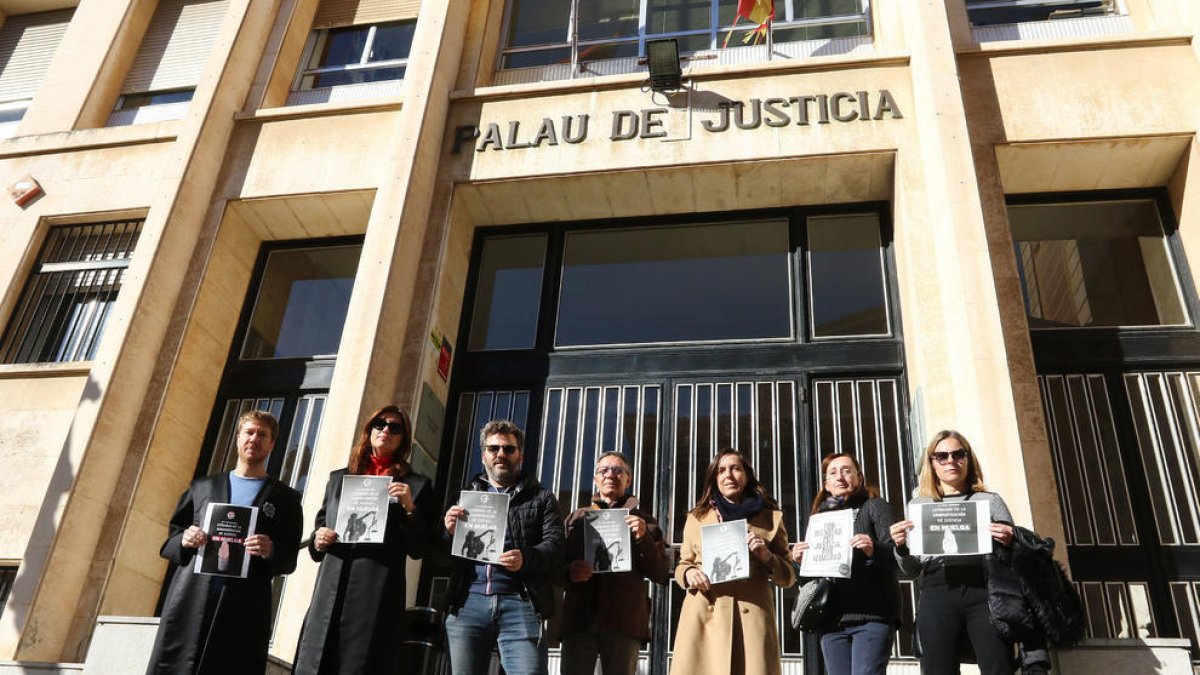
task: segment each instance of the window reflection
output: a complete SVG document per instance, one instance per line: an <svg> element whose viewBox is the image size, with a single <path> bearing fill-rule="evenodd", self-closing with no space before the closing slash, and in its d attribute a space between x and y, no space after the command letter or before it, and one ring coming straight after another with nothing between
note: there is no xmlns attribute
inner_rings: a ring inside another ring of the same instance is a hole
<svg viewBox="0 0 1200 675"><path fill-rule="evenodd" d="M362 245L317 248L283 249L272 251L269 255L241 355L242 359L294 358L336 354L342 332Z"/></svg>
<svg viewBox="0 0 1200 675"><path fill-rule="evenodd" d="M566 237L560 293L556 345L565 346L774 338L788 338L791 333L787 221L781 220L708 225L569 232Z"/></svg>
<svg viewBox="0 0 1200 675"><path fill-rule="evenodd" d="M818 338L858 335L877 335L889 333L878 217L873 214L844 215L808 218L808 266L813 335Z"/></svg>
<svg viewBox="0 0 1200 675"><path fill-rule="evenodd" d="M491 237L484 241L468 348L475 350L528 349L533 347L536 339L537 320L541 299L541 285L547 238L543 235Z"/></svg>
<svg viewBox="0 0 1200 675"><path fill-rule="evenodd" d="M1009 215L1030 324L1032 328L1182 325L1188 323L1174 268L1155 204L1150 199L1077 203L1010 206Z"/></svg>

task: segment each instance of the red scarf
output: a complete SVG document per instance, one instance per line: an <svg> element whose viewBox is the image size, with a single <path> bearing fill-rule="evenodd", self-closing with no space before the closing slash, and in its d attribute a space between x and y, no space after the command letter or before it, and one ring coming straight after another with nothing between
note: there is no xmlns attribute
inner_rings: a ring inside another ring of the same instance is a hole
<svg viewBox="0 0 1200 675"><path fill-rule="evenodd" d="M391 475L393 466L393 456L381 457L374 454L369 455L370 465L366 471L366 475L371 475L380 476Z"/></svg>

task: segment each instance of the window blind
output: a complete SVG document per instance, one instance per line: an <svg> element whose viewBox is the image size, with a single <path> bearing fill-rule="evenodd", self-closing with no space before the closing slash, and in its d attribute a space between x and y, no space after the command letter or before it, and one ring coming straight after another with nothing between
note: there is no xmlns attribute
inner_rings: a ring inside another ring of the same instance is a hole
<svg viewBox="0 0 1200 675"><path fill-rule="evenodd" d="M207 61L228 6L228 0L160 0L125 82L122 92L126 94L195 87Z"/></svg>
<svg viewBox="0 0 1200 675"><path fill-rule="evenodd" d="M370 24L407 19L415 19L418 13L420 0L322 0L314 20L313 29L319 29L364 24Z"/></svg>
<svg viewBox="0 0 1200 675"><path fill-rule="evenodd" d="M74 13L74 8L54 11L12 16L6 19L0 29L0 102L31 99L44 78L54 54Z"/></svg>

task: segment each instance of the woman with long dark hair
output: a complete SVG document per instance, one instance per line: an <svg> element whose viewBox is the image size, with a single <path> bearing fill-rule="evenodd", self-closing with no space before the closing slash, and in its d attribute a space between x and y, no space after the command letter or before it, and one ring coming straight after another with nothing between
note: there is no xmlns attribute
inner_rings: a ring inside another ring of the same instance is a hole
<svg viewBox="0 0 1200 675"><path fill-rule="evenodd" d="M775 619L773 585L786 589L795 582L794 569L788 558L788 542L781 511L759 483L747 458L732 448L718 453L707 469L700 499L687 515L680 562L676 569L676 581L687 593L681 609L671 668L671 675L778 675L781 671L781 654ZM747 544L751 559L741 563L748 566L749 578L717 583L702 570L701 526L742 519L747 521Z"/></svg>
<svg viewBox="0 0 1200 675"><path fill-rule="evenodd" d="M811 514L848 509L854 510L854 532L849 541L854 550L850 578L834 580L831 601L832 610L820 632L821 649L828 675L883 675L886 671L898 615L899 595L892 541L889 529L896 519L889 504L877 496L877 489L866 484L861 467L853 455L838 453L824 456L821 464L822 486L812 505ZM792 559L800 563L809 544L800 541L792 548Z"/></svg>
<svg viewBox="0 0 1200 675"><path fill-rule="evenodd" d="M309 547L312 558L321 564L314 592L298 644L294 673L306 675L395 672L400 667L398 646L405 604L406 558L421 558L437 532L438 506L430 479L414 472L409 464L413 430L407 413L391 404L376 411L365 420L359 441L351 451L347 468L331 472ZM334 529L342 495L343 478L348 475L390 476L388 513L383 543L344 543Z"/></svg>
<svg viewBox="0 0 1200 675"><path fill-rule="evenodd" d="M908 549L908 532L914 525L910 519L893 524L890 529L900 569L908 576L919 576L920 597L917 612L917 631L921 649L921 665L923 675L957 675L959 671L960 640L969 639L982 675L1010 675L1014 670L1012 645L1002 639L991 623L983 555L911 556ZM967 439L957 431L944 430L935 434L925 450L919 476L918 496L911 503L987 501L991 513L990 534L996 545L1008 546L1013 538L1012 516L1000 495L987 491L981 466Z"/></svg>

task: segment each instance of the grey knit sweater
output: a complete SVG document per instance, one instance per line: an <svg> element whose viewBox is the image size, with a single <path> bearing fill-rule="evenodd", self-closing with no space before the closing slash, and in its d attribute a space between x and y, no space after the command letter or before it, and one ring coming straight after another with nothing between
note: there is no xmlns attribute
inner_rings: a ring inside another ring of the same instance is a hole
<svg viewBox="0 0 1200 675"><path fill-rule="evenodd" d="M895 547L895 554L897 565L905 576L911 578L916 577L926 571L931 565L942 565L946 567L969 566L977 566L982 564L983 555L947 556L918 556L910 555L907 546ZM978 492L962 495L948 495L943 498L944 501L952 501L981 500L986 498L990 502L991 518L992 522L1001 522L1012 523L1012 516L1005 503L998 494L991 492ZM919 495L910 501L914 504L931 503L936 500Z"/></svg>

